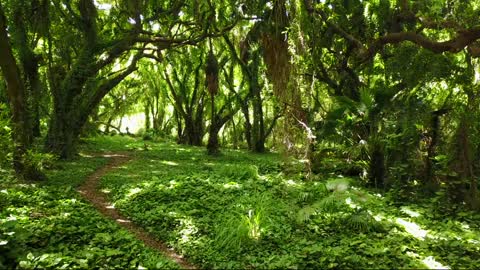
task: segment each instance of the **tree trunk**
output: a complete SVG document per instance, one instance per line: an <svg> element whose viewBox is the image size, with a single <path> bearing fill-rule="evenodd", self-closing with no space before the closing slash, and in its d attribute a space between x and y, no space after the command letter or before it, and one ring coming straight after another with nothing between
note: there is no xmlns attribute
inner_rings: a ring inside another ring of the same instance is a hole
<svg viewBox="0 0 480 270"><path fill-rule="evenodd" d="M61 83L60 87L52 89L54 110L50 120L49 129L47 136L45 145L46 149L58 155L62 158L68 158L75 154L75 144L79 138L80 132L85 124L90 114L98 105L105 95L136 69L136 63L142 57L141 53L137 53L128 67L122 71L108 78L96 78L99 71L110 64L123 53L129 50L130 46L134 44L134 40L130 35L122 39L109 48L107 59L97 61L97 56L106 51L99 51L96 22L97 11L93 0L81 0L77 3L81 18L79 21L83 36L83 46L71 68L66 74ZM97 84L93 85L88 82L93 79L96 79Z"/></svg>
<svg viewBox="0 0 480 270"><path fill-rule="evenodd" d="M221 128L222 127L218 127L217 123L212 123L210 126L209 131L209 135L207 147L207 153L210 155L215 155L219 154L219 143L218 134Z"/></svg>
<svg viewBox="0 0 480 270"><path fill-rule="evenodd" d="M371 184L376 188L384 188L385 176L385 161L383 147L374 139L371 143L371 159L369 165L369 179Z"/></svg>
<svg viewBox="0 0 480 270"><path fill-rule="evenodd" d="M31 43L28 39L27 31L24 22L25 20L21 6L19 6L14 10L13 17L15 27L12 33L12 40L18 49L20 62L24 73L25 79L24 83L26 92L32 97L26 100L30 111L32 134L33 137L40 137L40 117L39 112L42 84L38 70L39 66L38 64L39 58L33 51L29 45ZM34 47L37 45L31 45Z"/></svg>
<svg viewBox="0 0 480 270"><path fill-rule="evenodd" d="M149 107L150 102L147 102L147 103L144 108L145 122L145 131L147 132L150 128L150 111L149 109L150 105Z"/></svg>
<svg viewBox="0 0 480 270"><path fill-rule="evenodd" d="M428 192L432 194L437 191L439 187L439 183L435 180L435 161L436 151L437 145L439 141L440 127L440 117L444 111L440 110L432 112L431 125L431 129L430 142L428 146L427 152L427 156L425 160L425 185Z"/></svg>
<svg viewBox="0 0 480 270"><path fill-rule="evenodd" d="M32 140L32 129L29 120L26 93L23 82L20 76L20 72L10 46L8 35L6 29L6 19L4 14L2 5L0 3L0 67L7 83L7 91L12 114L13 130L13 138L15 145L13 156L13 166L18 177L27 180L40 180L45 177L31 164L25 161L27 150L30 148Z"/></svg>
<svg viewBox="0 0 480 270"><path fill-rule="evenodd" d="M67 113L54 112L51 117L49 124L49 128L46 139L46 150L53 153L57 154L60 158L65 159L71 158L76 152L76 148L75 146L76 142L75 137L80 134L74 134L72 123L76 121L71 115Z"/></svg>
<svg viewBox="0 0 480 270"><path fill-rule="evenodd" d="M195 118L195 120L190 118L186 120L185 125L185 134L187 138L188 142L189 145L198 146L202 146L202 142L203 134L201 127L201 123L199 124Z"/></svg>
<svg viewBox="0 0 480 270"><path fill-rule="evenodd" d="M455 147L456 146L456 157L453 163L453 170L459 175L456 177L451 177L449 185L449 192L457 202L466 202L469 207L474 210L480 209L480 198L478 190L478 184L476 176L474 173L474 158L471 150L473 144L472 135L473 129L471 125L474 121L471 113L478 104L475 95L470 91L468 91L468 102L466 110L464 111L457 130Z"/></svg>
<svg viewBox="0 0 480 270"><path fill-rule="evenodd" d="M32 133L33 137L40 137L40 104L43 86L40 77L38 70L38 61L36 58L37 56L30 51L28 54L27 58L23 64L24 68L24 72L27 80L27 89L31 96L30 100L30 104L32 127Z"/></svg>
<svg viewBox="0 0 480 270"><path fill-rule="evenodd" d="M253 61L252 65L257 65L251 68L252 77L250 81L250 90L252 94L253 118L252 137L252 141L253 151L260 153L265 152L265 136L263 108L261 93L261 89L258 80L258 58L257 61Z"/></svg>
<svg viewBox="0 0 480 270"><path fill-rule="evenodd" d="M249 150L253 150L252 139L252 126L250 120L248 104L248 102L246 102L241 105L241 109L245 119L244 126L244 134L247 145Z"/></svg>

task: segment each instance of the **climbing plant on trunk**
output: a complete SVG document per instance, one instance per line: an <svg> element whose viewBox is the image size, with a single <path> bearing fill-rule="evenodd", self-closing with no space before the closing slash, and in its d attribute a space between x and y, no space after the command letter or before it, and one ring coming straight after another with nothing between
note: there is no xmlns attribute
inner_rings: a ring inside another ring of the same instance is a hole
<svg viewBox="0 0 480 270"><path fill-rule="evenodd" d="M2 5L0 2L0 66L7 85L7 89L8 97L12 114L13 132L13 140L15 144L13 156L13 166L17 175L21 178L27 180L39 180L45 178L32 163L28 159L27 155L28 151L31 147L33 134L32 131L31 120L29 114L27 102L27 96L23 81L15 58L10 44L6 26L6 19Z"/></svg>

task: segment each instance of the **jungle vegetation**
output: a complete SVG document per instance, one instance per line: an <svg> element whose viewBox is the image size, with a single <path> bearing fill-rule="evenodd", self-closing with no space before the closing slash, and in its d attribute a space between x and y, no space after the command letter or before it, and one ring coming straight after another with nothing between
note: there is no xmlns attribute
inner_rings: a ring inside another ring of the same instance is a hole
<svg viewBox="0 0 480 270"><path fill-rule="evenodd" d="M128 152L132 160L100 177L99 188L122 214L183 256L197 268L480 268L480 94L480 1L393 0L1 0L0 11L0 268L36 269L51 268L159 269L180 267L172 259L148 247L127 230L99 213L76 190L88 176L109 163L101 153Z"/></svg>

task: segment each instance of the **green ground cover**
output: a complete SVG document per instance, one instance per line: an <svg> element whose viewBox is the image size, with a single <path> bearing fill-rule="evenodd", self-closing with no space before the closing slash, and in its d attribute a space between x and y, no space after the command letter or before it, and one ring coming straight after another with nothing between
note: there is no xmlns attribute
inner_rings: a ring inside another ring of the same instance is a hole
<svg viewBox="0 0 480 270"><path fill-rule="evenodd" d="M47 171L49 179L45 184L20 184L16 180L10 179L5 174L1 175L0 188L0 269L133 269L145 267L150 269L179 268L176 264L163 257L156 252L146 247L132 235L112 221L104 218L90 205L81 198L75 189L91 172L105 164L106 160L85 155L72 161L66 162L54 162L53 168Z"/></svg>
<svg viewBox="0 0 480 270"><path fill-rule="evenodd" d="M207 156L203 148L164 144L149 143L147 151L136 151L136 158L118 170L106 175L102 181L102 191L108 194L119 210L136 222L183 253L194 262L205 268L424 268L480 268L480 215L460 210L453 215L445 212L442 203L434 199L418 204L399 203L392 198L359 188L356 180L325 172L314 181L303 181L301 172L285 174L285 164L280 157L274 154L258 155L239 151L227 150L219 157ZM99 146L112 144L108 138L93 142ZM138 147L134 143L122 142L130 148Z"/></svg>
<svg viewBox="0 0 480 270"><path fill-rule="evenodd" d="M106 193L121 212L176 249L199 266L205 268L389 268L480 268L480 215L465 211L448 211L442 201L430 199L420 203L400 203L388 194L384 196L360 187L357 179L343 177L327 171L311 180L305 181L300 165L285 161L276 154L253 154L242 151L226 150L218 157L206 156L205 149L166 143L145 142L125 137L100 137L86 140L82 147L83 156L68 162L55 162L48 171L49 181L40 185L24 185L11 179L3 181L0 187L0 266L4 268L17 267L23 269L45 268L86 269L179 268L176 264L147 248L130 234L113 222L104 218L78 195L75 189L89 173L105 164L106 160L88 155L93 152L112 151L129 151L134 159L103 177L100 190Z"/></svg>

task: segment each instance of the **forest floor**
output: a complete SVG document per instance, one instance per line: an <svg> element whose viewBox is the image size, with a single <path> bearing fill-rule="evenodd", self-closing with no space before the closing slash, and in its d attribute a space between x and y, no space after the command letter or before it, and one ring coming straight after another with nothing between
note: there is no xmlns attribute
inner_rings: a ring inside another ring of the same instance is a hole
<svg viewBox="0 0 480 270"><path fill-rule="evenodd" d="M124 137L100 137L85 140L79 159L72 161L57 161L48 172L49 180L42 184L24 184L10 178L0 183L0 268L57 268L156 269L190 267L190 264L175 263L176 259L158 252L156 246L159 240L166 244L159 249L165 251L165 246L171 247L199 268L241 269L266 268L480 268L480 215L460 208L454 209L437 197L415 202L399 201L397 194L364 189L358 178L348 178L326 168L312 180L306 180L302 163L293 159L286 160L275 154L254 154L243 151L225 150L217 157L207 156L204 148L150 142ZM102 153L118 153L109 156Z"/></svg>
<svg viewBox="0 0 480 270"><path fill-rule="evenodd" d="M184 269L196 269L193 265L189 263L180 255L174 252L173 249L168 247L142 228L134 224L127 218L122 215L108 200L104 193L100 192L98 189L99 180L106 174L117 169L122 165L132 159L131 153L127 152L109 152L99 155L110 160L103 166L87 177L84 183L77 189L87 201L88 201L103 215L113 220L133 234L147 246L158 251L166 257L174 261Z"/></svg>

